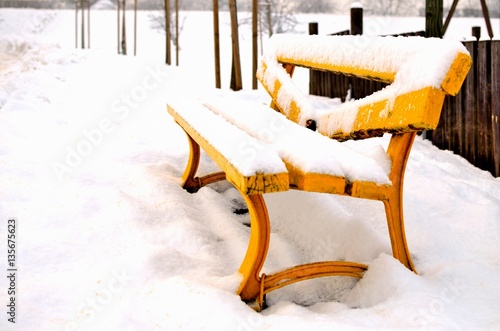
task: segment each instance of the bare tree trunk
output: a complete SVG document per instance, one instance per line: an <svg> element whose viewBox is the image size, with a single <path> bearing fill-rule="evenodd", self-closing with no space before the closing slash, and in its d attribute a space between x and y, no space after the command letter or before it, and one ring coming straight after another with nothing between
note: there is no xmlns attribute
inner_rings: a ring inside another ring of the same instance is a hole
<svg viewBox="0 0 500 331"><path fill-rule="evenodd" d="M121 9L120 0L117 0L117 48L118 54L121 54L121 45L120 28L121 24L120 23L120 11Z"/></svg>
<svg viewBox="0 0 500 331"><path fill-rule="evenodd" d="M75 1L75 48L78 48L78 1Z"/></svg>
<svg viewBox="0 0 500 331"><path fill-rule="evenodd" d="M443 35L445 34L452 17L457 6L458 2L458 0L454 0L446 18L445 22L443 26Z"/></svg>
<svg viewBox="0 0 500 331"><path fill-rule="evenodd" d="M80 0L81 18L81 48L84 49L85 47L85 31L84 10L84 0Z"/></svg>
<svg viewBox="0 0 500 331"><path fill-rule="evenodd" d="M485 0L480 0L483 15L490 39L494 39L492 38L494 37L489 14L489 11L486 3Z"/></svg>
<svg viewBox="0 0 500 331"><path fill-rule="evenodd" d="M215 77L216 83L215 81L216 88L221 88L221 84L220 61L220 54L219 31L219 11L218 0L213 0L213 14L214 36L214 48L215 70Z"/></svg>
<svg viewBox="0 0 500 331"><path fill-rule="evenodd" d="M136 56L137 52L137 0L134 0L134 56Z"/></svg>
<svg viewBox="0 0 500 331"><path fill-rule="evenodd" d="M271 37L273 33L272 28L271 8L271 4L270 0L267 0L267 15L268 27L268 31L269 37Z"/></svg>
<svg viewBox="0 0 500 331"><path fill-rule="evenodd" d="M242 89L241 64L240 60L239 45L238 22L237 17L237 13L236 0L229 0L229 6L231 22L232 47L233 53L232 69L231 82L231 89L236 91Z"/></svg>
<svg viewBox="0 0 500 331"><path fill-rule="evenodd" d="M258 24L257 26L258 18L258 0L252 0L252 89L257 89L257 77L256 79L258 52Z"/></svg>
<svg viewBox="0 0 500 331"><path fill-rule="evenodd" d="M171 54L170 46L171 42L170 25L170 0L164 0L165 10L165 21L166 41L166 64L170 65L171 63L171 57L170 52Z"/></svg>
<svg viewBox="0 0 500 331"><path fill-rule="evenodd" d="M90 48L90 14L91 4L89 0L87 0L88 9L87 12L87 47Z"/></svg>
<svg viewBox="0 0 500 331"><path fill-rule="evenodd" d="M179 0L175 0L175 10L176 20L175 25L176 29L175 36L176 44L175 42L176 50L176 66L179 66Z"/></svg>
<svg viewBox="0 0 500 331"><path fill-rule="evenodd" d="M123 9L122 22L122 54L125 55L127 54L126 34L126 0L123 0L123 6L122 11Z"/></svg>

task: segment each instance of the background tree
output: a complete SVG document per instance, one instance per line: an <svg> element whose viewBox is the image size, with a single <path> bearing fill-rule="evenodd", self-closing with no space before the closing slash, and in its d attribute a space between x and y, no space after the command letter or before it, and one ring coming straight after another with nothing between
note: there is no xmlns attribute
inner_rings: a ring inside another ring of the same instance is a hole
<svg viewBox="0 0 500 331"><path fill-rule="evenodd" d="M297 12L304 13L334 13L337 9L337 3L329 0L305 0L296 2L296 8Z"/></svg>
<svg viewBox="0 0 500 331"><path fill-rule="evenodd" d="M179 42L179 38L182 32L184 24L186 19L186 15L182 15L179 12L179 18L177 21L175 17L176 13L175 7L176 1L172 0L169 1L171 7L169 12L170 16L168 20L166 19L165 0L161 0L161 5L158 11L153 11L149 14L149 18L150 22L152 28L161 32L167 34L166 24L167 20L169 23L169 27L168 31L171 43L176 46L176 65L179 61L178 55L179 56L178 52L180 48ZM187 10L182 6L183 1L179 0L178 2L179 10ZM168 49L166 51L167 64L171 62Z"/></svg>
<svg viewBox="0 0 500 331"><path fill-rule="evenodd" d="M296 2L287 0L261 0L259 3L259 22L258 22L260 34L272 35L274 33L295 32L295 27L298 23L295 15L298 11ZM252 19L248 17L240 20L240 24L250 24ZM243 9L238 8L243 11L250 11L247 5L249 1L243 1L244 4Z"/></svg>
<svg viewBox="0 0 500 331"><path fill-rule="evenodd" d="M405 1L399 0L374 0L362 2L365 12L375 15L392 16L400 15L398 16L417 15L419 12L419 8L423 6L424 2L417 0L409 0Z"/></svg>

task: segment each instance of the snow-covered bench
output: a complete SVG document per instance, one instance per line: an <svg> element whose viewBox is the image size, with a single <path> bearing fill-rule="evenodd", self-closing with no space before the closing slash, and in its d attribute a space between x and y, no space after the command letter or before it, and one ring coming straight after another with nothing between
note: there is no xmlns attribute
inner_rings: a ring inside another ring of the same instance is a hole
<svg viewBox="0 0 500 331"><path fill-rule="evenodd" d="M239 270L243 278L237 293L247 302L255 300L261 309L265 293L298 281L317 277L340 275L360 278L368 266L364 264L344 261L327 261L295 266L272 275L260 274L265 261L270 238L270 222L262 194L292 189L329 193L382 201L385 208L393 256L408 268L415 271L405 238L402 195L404 171L411 147L417 132L432 129L437 126L445 94L456 95L471 65L471 58L461 43L455 41L414 37L393 37L274 35L270 41L271 47L260 63L257 76L272 98L271 107L241 100L237 102L228 98L211 98L201 102L178 101L168 103L168 111L187 134L190 142L190 157L182 179L184 188L193 193L206 184L226 179L238 189L248 205L251 227L249 246ZM388 87L363 99L346 103L336 108L319 110L314 108L310 98L302 93L291 80L295 65L359 76L391 83ZM387 150L379 153L363 154L338 141L379 136L385 133L392 134ZM200 145L223 171L202 177L196 177L200 156Z"/></svg>

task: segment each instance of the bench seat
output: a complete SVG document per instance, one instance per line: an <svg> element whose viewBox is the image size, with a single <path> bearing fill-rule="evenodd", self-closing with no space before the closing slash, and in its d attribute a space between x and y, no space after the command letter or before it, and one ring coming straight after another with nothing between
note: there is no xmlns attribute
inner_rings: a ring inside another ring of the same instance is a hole
<svg viewBox="0 0 500 331"><path fill-rule="evenodd" d="M301 126L289 120L279 112L271 111L269 107L255 102L242 102L237 98L226 97L222 98L207 98L201 101L205 106L231 123L245 131L253 137L272 146L286 165L290 176L291 185L296 186L302 190L310 191L336 193L343 192L329 186L332 181L340 181L354 182L359 181L373 182L381 185L390 184L389 175L391 161L383 151L375 155L363 154L352 149L337 141L328 138L312 130L306 130ZM306 183L326 181L325 185L318 187ZM253 151L252 146L246 144L245 149L250 155Z"/></svg>
<svg viewBox="0 0 500 331"><path fill-rule="evenodd" d="M255 102L242 102L235 97L205 99L199 102L176 101L169 104L168 110L175 119L184 123L183 127L189 126L191 130L207 140L202 148L214 148L220 156L219 161L215 160L225 173L234 174L227 179L234 183L240 177L247 177L244 182L273 183L263 188L254 185L238 186L248 194L276 192L286 190L290 186L301 190L328 193L342 194L350 182L373 182L383 186L391 183L388 177L390 166L390 161L384 151L380 151L373 157L356 151L336 141L310 130L306 130L297 124L288 120L278 112L270 111L269 107ZM231 134L231 141L224 137ZM210 127L204 124L210 121ZM258 175L264 178L257 179Z"/></svg>
<svg viewBox="0 0 500 331"><path fill-rule="evenodd" d="M182 126L190 138L194 138L201 147L211 155L215 155L214 160L226 175L226 179L233 183L238 189L247 194L259 194L283 191L289 188L289 181L286 167L276 152L268 145L250 136L245 132L239 129L205 107L198 103L182 101L172 102L168 105L168 110L178 124ZM248 143L252 144L265 157L261 158L243 158L239 146ZM231 137L229 144L227 135Z"/></svg>

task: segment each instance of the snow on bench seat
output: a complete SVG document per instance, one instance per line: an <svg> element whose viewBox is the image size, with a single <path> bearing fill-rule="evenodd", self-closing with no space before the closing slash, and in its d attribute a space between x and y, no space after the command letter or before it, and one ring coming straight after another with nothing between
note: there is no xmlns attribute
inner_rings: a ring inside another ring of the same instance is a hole
<svg viewBox="0 0 500 331"><path fill-rule="evenodd" d="M234 125L249 133L252 137L267 143L274 148L285 163L289 171L291 184L296 185L299 189L333 193L344 192L344 179L349 182L360 181L368 181L382 185L391 183L388 177L390 166L390 160L382 149L373 156L357 152L337 141L331 139L311 130L305 130L299 125L289 120L283 115L257 102L242 102L236 98L225 97L224 99L215 97L202 100L205 106L215 113L222 116ZM259 152L249 141L239 148L248 156L252 156Z"/></svg>
<svg viewBox="0 0 500 331"><path fill-rule="evenodd" d="M168 111L189 135L194 138L203 149L208 152L226 174L226 178L242 191L248 194L259 194L289 190L289 180L286 167L276 151L270 146L254 138L198 103L177 100L168 103ZM244 155L240 147L246 144L250 144L259 150L260 157L249 157Z"/></svg>

